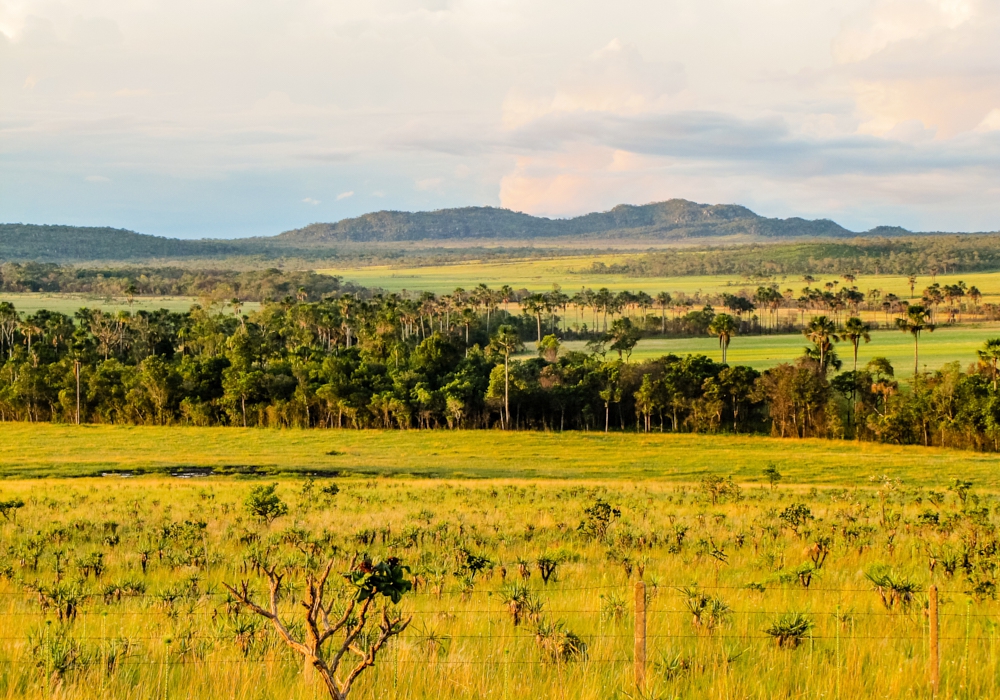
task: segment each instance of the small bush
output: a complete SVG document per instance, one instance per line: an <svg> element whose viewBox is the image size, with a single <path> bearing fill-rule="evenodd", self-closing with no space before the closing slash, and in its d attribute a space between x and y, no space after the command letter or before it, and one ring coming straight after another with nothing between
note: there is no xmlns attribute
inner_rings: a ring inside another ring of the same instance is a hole
<svg viewBox="0 0 1000 700"><path fill-rule="evenodd" d="M259 485L254 487L245 501L245 505L250 515L270 525L275 519L288 513L288 507L276 493L277 483L266 485Z"/></svg>
<svg viewBox="0 0 1000 700"><path fill-rule="evenodd" d="M764 633L772 637L780 648L797 648L813 627L813 622L800 613L790 613L782 616L773 621L771 625L764 629Z"/></svg>
<svg viewBox="0 0 1000 700"><path fill-rule="evenodd" d="M588 646L578 635L565 629L565 623L560 620L555 622L541 621L536 628L536 642L547 659L551 661L570 661L580 659L586 656Z"/></svg>

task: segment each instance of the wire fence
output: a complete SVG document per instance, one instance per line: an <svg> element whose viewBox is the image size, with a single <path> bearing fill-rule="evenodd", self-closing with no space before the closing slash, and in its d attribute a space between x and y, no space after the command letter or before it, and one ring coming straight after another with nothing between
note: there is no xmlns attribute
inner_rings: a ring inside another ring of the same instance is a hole
<svg viewBox="0 0 1000 700"><path fill-rule="evenodd" d="M533 674L608 678L609 671L622 687L643 686L675 677L678 668L698 661L732 665L734 658L796 653L789 648L807 646L812 651L830 650L825 662L831 670L846 667L849 654L895 664L894 659L921 664L927 673L908 680L921 687L932 681L931 658L959 659L966 675L979 664L1000 678L995 651L1000 638L1000 611L994 601L973 601L965 589L950 587L888 605L873 586L805 587L791 585L755 590L743 586L677 583L655 585L535 586L529 592L545 602L516 625L502 589L421 590L406 596L398 612L413 620L409 628L384 651L379 663L406 673L426 676L456 672L483 673L502 668L531 668ZM240 606L229 593L209 588L183 597L146 592L116 596L98 592L79 593L73 623L64 625L67 637L96 649L123 643L126 649L114 662L115 668L191 668L193 673L210 673L211 666L251 668L275 657L291 669L302 662L283 646L264 621ZM59 603L45 602L29 592L0 591L0 666L23 669L39 666L31 639L44 624L60 618ZM568 653L550 645L551 638L572 633L582 643ZM783 616L799 615L807 624L796 632L776 628ZM283 614L292 622L300 612L292 589L282 604ZM256 621L256 625L233 626L237 617ZM955 598L940 609L938 594ZM269 651L254 653L255 643ZM698 595L719 603L704 603Z"/></svg>

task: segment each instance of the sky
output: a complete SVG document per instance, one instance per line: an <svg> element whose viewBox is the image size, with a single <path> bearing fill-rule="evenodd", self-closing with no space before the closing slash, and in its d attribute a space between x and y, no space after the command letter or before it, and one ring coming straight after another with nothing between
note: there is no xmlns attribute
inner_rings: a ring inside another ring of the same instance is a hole
<svg viewBox="0 0 1000 700"><path fill-rule="evenodd" d="M383 209L422 210L474 205L497 206L557 218L672 198L745 205L766 216L829 218L859 232L883 223L918 230L999 230L1000 212L1000 0L366 0L0 0L0 221L114 226L160 235L195 238L263 235Z"/></svg>

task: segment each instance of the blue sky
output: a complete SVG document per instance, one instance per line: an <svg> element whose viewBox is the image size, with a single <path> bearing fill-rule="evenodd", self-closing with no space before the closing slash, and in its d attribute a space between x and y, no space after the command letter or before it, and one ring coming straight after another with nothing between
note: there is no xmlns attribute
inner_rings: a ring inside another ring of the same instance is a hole
<svg viewBox="0 0 1000 700"><path fill-rule="evenodd" d="M325 0L72 0L0 1L0 221L107 225L179 237L270 235L316 221L331 221L379 209L423 209L493 204L545 216L565 216L676 197L711 203L741 203L769 216L829 217L857 231L884 223L924 230L1000 230L1000 6L995 0L639 0L370 0L363 3Z"/></svg>

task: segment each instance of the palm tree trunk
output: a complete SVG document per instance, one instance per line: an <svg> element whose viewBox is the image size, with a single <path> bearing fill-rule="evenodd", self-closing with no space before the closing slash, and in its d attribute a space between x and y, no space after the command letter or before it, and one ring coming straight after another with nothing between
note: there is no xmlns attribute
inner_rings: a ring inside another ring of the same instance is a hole
<svg viewBox="0 0 1000 700"><path fill-rule="evenodd" d="M505 354L505 429L509 430L510 417L509 406L509 363L508 361L509 355Z"/></svg>

